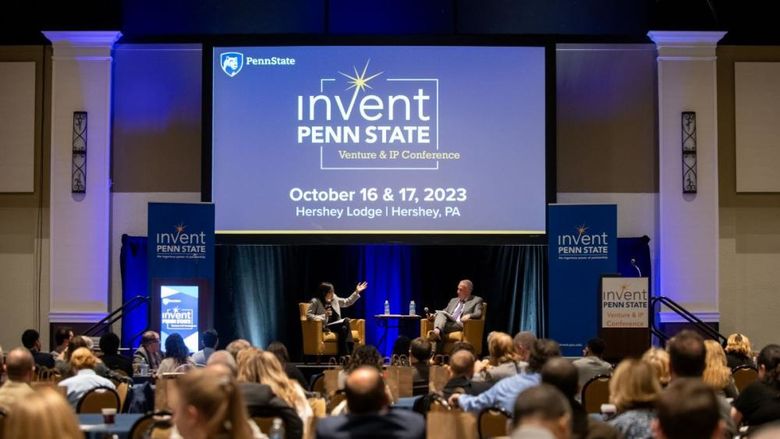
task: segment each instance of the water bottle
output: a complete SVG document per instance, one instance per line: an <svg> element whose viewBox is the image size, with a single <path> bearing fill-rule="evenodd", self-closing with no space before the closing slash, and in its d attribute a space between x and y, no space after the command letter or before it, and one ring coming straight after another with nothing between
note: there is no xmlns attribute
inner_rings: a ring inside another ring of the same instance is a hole
<svg viewBox="0 0 780 439"><path fill-rule="evenodd" d="M414 300L411 300L409 306L409 315L414 316L412 315L416 315L416 308Z"/></svg>
<svg viewBox="0 0 780 439"><path fill-rule="evenodd" d="M285 432L282 419L277 417L273 421L272 426L270 430L268 435L269 439L285 439Z"/></svg>
<svg viewBox="0 0 780 439"><path fill-rule="evenodd" d="M390 307L389 300L385 300L384 305L384 313L385 315L389 315L390 313Z"/></svg>

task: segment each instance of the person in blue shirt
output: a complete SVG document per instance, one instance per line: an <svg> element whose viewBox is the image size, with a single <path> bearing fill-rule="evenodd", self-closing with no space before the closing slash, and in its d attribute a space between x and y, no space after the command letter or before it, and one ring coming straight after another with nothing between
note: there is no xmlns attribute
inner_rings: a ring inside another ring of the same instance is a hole
<svg viewBox="0 0 780 439"><path fill-rule="evenodd" d="M559 344L553 340L541 339L534 343L529 360L529 365L525 372L501 380L488 390L476 396L461 394L452 395L449 400L450 405L461 408L466 411L479 412L487 408L498 407L509 413L513 412L515 402L519 394L529 388L539 385L541 381L540 371L548 359L560 356Z"/></svg>
<svg viewBox="0 0 780 439"><path fill-rule="evenodd" d="M70 361L71 369L75 372L75 376L62 380L57 384L61 387L65 387L68 401L72 407L76 408L80 399L89 391L98 387L107 387L111 389L115 389L113 382L96 374L95 370L98 360L89 349L81 347L77 349L72 353Z"/></svg>

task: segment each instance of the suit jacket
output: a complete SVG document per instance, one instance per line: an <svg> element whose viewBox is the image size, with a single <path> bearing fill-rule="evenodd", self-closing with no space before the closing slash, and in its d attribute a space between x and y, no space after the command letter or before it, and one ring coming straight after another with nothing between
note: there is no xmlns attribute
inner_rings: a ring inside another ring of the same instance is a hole
<svg viewBox="0 0 780 439"><path fill-rule="evenodd" d="M473 381L463 376L459 376L450 379L441 391L445 398L448 398L455 393L462 393L473 396L478 395L485 391L491 387L490 383L478 382Z"/></svg>
<svg viewBox="0 0 780 439"><path fill-rule="evenodd" d="M363 438L376 439L425 439L425 421L422 415L412 411L403 409L390 409L386 414L377 413L373 414L352 414L320 418L316 430L316 438L321 439L359 439Z"/></svg>
<svg viewBox="0 0 780 439"><path fill-rule="evenodd" d="M463 310L460 316L468 314L472 319L480 319L482 316L482 309L483 299L478 296L472 295L465 301ZM453 314L458 304L459 300L456 296L455 298L451 299L446 308L445 309L449 314Z"/></svg>
<svg viewBox="0 0 780 439"><path fill-rule="evenodd" d="M578 369L578 380L580 389L582 389L588 381L597 376L602 375L610 375L612 372L612 368L611 364L594 356L587 356L573 361L573 365Z"/></svg>
<svg viewBox="0 0 780 439"><path fill-rule="evenodd" d="M307 320L327 321L325 305L317 298L313 298L310 303L307 312ZM331 303L332 309L340 318L342 318L341 307L348 307L352 305L360 298L360 294L354 291L349 297L345 298L338 297L335 294Z"/></svg>

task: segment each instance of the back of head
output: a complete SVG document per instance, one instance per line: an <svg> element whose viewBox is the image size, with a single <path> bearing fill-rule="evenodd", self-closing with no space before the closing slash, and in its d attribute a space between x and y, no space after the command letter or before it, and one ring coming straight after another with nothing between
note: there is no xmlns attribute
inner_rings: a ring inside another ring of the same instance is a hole
<svg viewBox="0 0 780 439"><path fill-rule="evenodd" d="M119 337L115 333L109 332L100 337L99 346L102 352L106 355L116 355L118 352L120 341Z"/></svg>
<svg viewBox="0 0 780 439"><path fill-rule="evenodd" d="M705 369L702 376L702 380L716 391L724 389L731 381L731 370L727 365L727 360L721 344L713 340L705 340L706 359L705 364Z"/></svg>
<svg viewBox="0 0 780 439"><path fill-rule="evenodd" d="M670 363L668 351L658 348L650 348L645 352L641 358L644 361L650 364L654 367L657 376L661 385L666 386L671 380L669 363Z"/></svg>
<svg viewBox="0 0 780 439"><path fill-rule="evenodd" d="M252 347L251 343L244 339L236 339L228 344L225 349L230 352L233 357L237 359L238 354L241 350L246 349Z"/></svg>
<svg viewBox="0 0 780 439"><path fill-rule="evenodd" d="M31 380L35 365L32 354L26 348L14 348L8 354L6 360L6 371L9 379L13 381L19 381L28 382ZM3 354L0 350L0 356Z"/></svg>
<svg viewBox="0 0 780 439"><path fill-rule="evenodd" d="M219 340L217 331L213 329L209 329L203 333L203 346L209 348L216 349Z"/></svg>
<svg viewBox="0 0 780 439"><path fill-rule="evenodd" d="M419 337L412 340L410 346L410 352L411 356L419 362L425 362L429 360L431 356L432 352L432 344L427 340L423 338Z"/></svg>
<svg viewBox="0 0 780 439"><path fill-rule="evenodd" d="M368 366L362 366L351 372L347 378L345 387L345 391L348 408L350 413L358 415L363 414L375 413L387 407L389 403L385 390L385 385L381 373L375 368Z"/></svg>
<svg viewBox="0 0 780 439"><path fill-rule="evenodd" d="M600 338L591 338L587 343L587 348L591 355L601 358L605 352L606 346L604 340Z"/></svg>
<svg viewBox="0 0 780 439"><path fill-rule="evenodd" d="M33 329L28 329L23 332L21 339L23 346L28 349L34 349L40 337L39 332Z"/></svg>
<svg viewBox="0 0 780 439"><path fill-rule="evenodd" d="M154 331L147 331L143 333L141 340L141 344L142 346L146 346L155 342L159 340L159 335Z"/></svg>
<svg viewBox="0 0 780 439"><path fill-rule="evenodd" d="M739 333L735 333L728 336L727 340L727 344L725 350L727 353L749 357L752 355L752 347L750 341L748 337Z"/></svg>
<svg viewBox="0 0 780 439"><path fill-rule="evenodd" d="M243 439L252 437L248 423L248 415L236 382L231 376L218 369L203 368L194 370L180 377L178 381L179 405L179 411L189 406L195 407L203 424L198 428L206 433L206 437L213 437L224 436Z"/></svg>
<svg viewBox="0 0 780 439"><path fill-rule="evenodd" d="M621 362L615 370L609 382L610 400L620 412L635 408L652 406L659 396L661 389L654 367L648 363L634 359L628 359Z"/></svg>
<svg viewBox="0 0 780 439"><path fill-rule="evenodd" d="M527 389L520 393L515 403L513 417L515 425L522 425L532 419L547 422L555 422L567 417L571 417L571 407L565 396L556 388L548 384L542 384Z"/></svg>
<svg viewBox="0 0 780 439"><path fill-rule="evenodd" d="M80 430L77 418L73 410L65 398L52 388L42 387L29 396L25 397L24 403L15 405L13 409L13 415L7 418L5 428L5 437L14 438L59 439L81 439L85 436Z"/></svg>
<svg viewBox="0 0 780 439"><path fill-rule="evenodd" d="M523 331L516 334L513 339L514 344L516 349L522 360L527 361L534 344L537 339L533 333L529 331Z"/></svg>
<svg viewBox="0 0 780 439"><path fill-rule="evenodd" d="M71 337L72 332L70 328L62 327L55 332L55 346L59 346L63 345L65 341L68 341Z"/></svg>
<svg viewBox="0 0 780 439"><path fill-rule="evenodd" d="M212 354L207 361L207 366L217 365L221 365L225 367L230 370L232 376L236 378L238 371L237 363L235 359L230 353L225 350L220 350L212 353Z"/></svg>
<svg viewBox="0 0 780 439"><path fill-rule="evenodd" d="M706 351L702 336L696 332L689 330L682 330L668 342L668 349L670 357L670 365L671 373L676 377L701 377L705 368L706 360Z"/></svg>
<svg viewBox="0 0 780 439"><path fill-rule="evenodd" d="M70 361L72 355L76 350L80 348L84 348L89 349L89 344L86 337L80 335L72 338L69 344L68 348L65 352L65 357L66 361Z"/></svg>
<svg viewBox="0 0 780 439"><path fill-rule="evenodd" d="M84 347L80 347L71 353L70 362L71 367L75 370L94 369L97 363L97 359L92 352L88 349Z"/></svg>
<svg viewBox="0 0 780 439"><path fill-rule="evenodd" d="M471 343L463 341L459 341L454 343L451 351L451 355L459 351L464 350L469 352L473 355L477 355L474 347Z"/></svg>
<svg viewBox="0 0 780 439"><path fill-rule="evenodd" d="M540 372L545 363L551 358L560 356L560 349L559 345L556 341L549 339L537 339L533 344L528 361L529 365L527 369L531 372Z"/></svg>
<svg viewBox="0 0 780 439"><path fill-rule="evenodd" d="M471 378L474 373L475 357L471 352L464 350L460 350L451 355L449 364L450 370L453 377L462 377Z"/></svg>
<svg viewBox="0 0 780 439"><path fill-rule="evenodd" d="M392 352L392 357L398 357L403 356L408 357L411 341L409 337L403 335L399 335L396 339L393 345Z"/></svg>
<svg viewBox="0 0 780 439"><path fill-rule="evenodd" d="M771 344L764 347L759 354L757 358L757 364L760 370L764 369L764 375L762 381L780 391L780 345L775 344Z"/></svg>
<svg viewBox="0 0 780 439"><path fill-rule="evenodd" d="M165 345L165 354L166 358L174 358L180 363L184 363L189 355L189 351L181 335L177 333L173 333L166 338Z"/></svg>
<svg viewBox="0 0 780 439"><path fill-rule="evenodd" d="M518 357L512 337L508 334L501 332L493 332L488 338L488 348L491 359L491 363L495 365L511 361L516 361Z"/></svg>
<svg viewBox="0 0 780 439"><path fill-rule="evenodd" d="M353 371L362 366L371 366L380 370L382 369L384 360L376 348L373 345L368 344L362 345L356 347L353 352L345 369L348 373Z"/></svg>
<svg viewBox="0 0 780 439"><path fill-rule="evenodd" d="M273 341L267 346L266 350L274 354L283 366L290 361L288 350L284 344L278 341Z"/></svg>
<svg viewBox="0 0 780 439"><path fill-rule="evenodd" d="M541 374L542 382L553 386L559 390L563 395L570 399L574 398L578 392L578 371L571 361L562 357L555 357L547 361L541 370Z"/></svg>
<svg viewBox="0 0 780 439"><path fill-rule="evenodd" d="M699 380L695 379L679 379L672 382L660 396L657 406L657 416L659 425L664 435L668 439L711 438L718 427L720 419L719 410L719 404L716 396L712 389Z"/></svg>

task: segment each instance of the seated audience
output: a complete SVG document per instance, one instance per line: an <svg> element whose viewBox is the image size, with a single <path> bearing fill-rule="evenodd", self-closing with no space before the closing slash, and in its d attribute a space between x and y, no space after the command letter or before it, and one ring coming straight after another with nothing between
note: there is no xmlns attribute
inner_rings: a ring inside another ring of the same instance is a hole
<svg viewBox="0 0 780 439"><path fill-rule="evenodd" d="M103 353L101 360L109 370L120 371L127 376L132 376L133 372L132 367L132 361L128 358L119 354L120 339L117 335L111 332L109 332L101 336L99 343L100 348Z"/></svg>
<svg viewBox="0 0 780 439"><path fill-rule="evenodd" d="M488 337L488 342L489 358L476 363L476 372L473 379L474 382L484 382L492 385L504 378L512 376L522 372L524 366L515 350L515 346L513 340L510 335L502 332L492 332Z"/></svg>
<svg viewBox="0 0 780 439"><path fill-rule="evenodd" d="M727 367L727 360L722 346L716 340L705 340L706 358L706 363L702 378L703 382L711 387L717 393L728 398L736 398L738 394L734 381L732 377L731 369Z"/></svg>
<svg viewBox="0 0 780 439"><path fill-rule="evenodd" d="M98 375L95 370L98 360L89 349L82 347L75 350L70 357L70 366L75 375L59 382L58 385L66 388L67 398L72 407L76 408L79 401L88 391L98 387L107 387L115 390L115 386L112 381Z"/></svg>
<svg viewBox="0 0 780 439"><path fill-rule="evenodd" d="M605 350L605 344L603 340L599 338L593 338L588 341L583 351L583 357L574 361L573 364L577 367L579 375L579 385L582 389L588 381L600 375L610 375L612 372L612 365L601 358Z"/></svg>
<svg viewBox="0 0 780 439"><path fill-rule="evenodd" d="M168 336L165 342L165 357L161 362L157 370L157 376L161 376L163 373L180 372L184 372L196 366L189 356L189 351L180 334L175 333Z"/></svg>
<svg viewBox="0 0 780 439"><path fill-rule="evenodd" d="M133 359L133 364L134 368L140 365L146 365L151 372L156 371L159 365L162 360L162 356L160 350L160 335L154 331L147 331L142 335L141 344L134 354Z"/></svg>
<svg viewBox="0 0 780 439"><path fill-rule="evenodd" d="M85 348L91 351L90 343L89 342L90 338L83 336L74 336L71 340L68 347L64 352L61 359L56 360L56 370L62 377L66 378L74 375L75 371L71 369L70 361L73 352L80 348ZM100 359L97 359L97 363L94 368L96 373L100 376L115 381L120 381L133 382L130 378L117 373L108 368Z"/></svg>
<svg viewBox="0 0 780 439"><path fill-rule="evenodd" d="M287 348L282 342L274 341L268 345L266 350L272 353L276 356L288 377L295 380L304 389L308 387L305 377L298 367L290 362L289 354Z"/></svg>
<svg viewBox="0 0 780 439"><path fill-rule="evenodd" d="M539 384L541 379L540 374L541 369L548 359L560 356L560 349L557 342L547 339L539 339L534 343L526 372L501 380L488 390L476 396L456 394L450 397L450 404L461 408L467 411L479 412L487 408L498 407L510 413L513 409L517 396L524 390Z"/></svg>
<svg viewBox="0 0 780 439"><path fill-rule="evenodd" d="M410 366L409 356L409 352L411 341L409 337L403 335L399 335L396 339L393 345L391 356L391 365L396 366Z"/></svg>
<svg viewBox="0 0 780 439"><path fill-rule="evenodd" d="M346 378L348 374L362 366L370 366L375 368L380 371L383 371L384 359L375 347L369 344L356 346L344 369L339 372L338 377L338 389L344 389Z"/></svg>
<svg viewBox="0 0 780 439"><path fill-rule="evenodd" d="M667 386L671 380L669 360L669 355L666 350L654 347L646 351L640 359L650 364L654 367L657 377L662 388Z"/></svg>
<svg viewBox="0 0 780 439"><path fill-rule="evenodd" d="M733 403L732 416L734 421L737 425L742 424L752 427L758 426L780 420L780 345L770 344L760 351L757 359L758 367L758 380L747 386Z"/></svg>
<svg viewBox="0 0 780 439"><path fill-rule="evenodd" d="M228 344L225 349L237 360L237 356L240 351L248 348L252 347L251 343L244 339L236 339Z"/></svg>
<svg viewBox="0 0 780 439"><path fill-rule="evenodd" d="M478 395L488 389L490 385L483 382L474 382L473 379L475 367L475 359L471 352L464 350L459 350L450 357L449 369L450 377L442 391L444 398L448 398L454 394Z"/></svg>
<svg viewBox="0 0 780 439"><path fill-rule="evenodd" d="M676 379L660 395L657 405L657 419L653 423L654 437L660 439L683 439L702 438L715 439L723 437L725 425L719 414L719 404L715 394L708 386L697 379Z"/></svg>
<svg viewBox="0 0 780 439"><path fill-rule="evenodd" d="M617 416L607 422L617 429L625 439L644 439L652 437L652 422L655 417L655 404L659 396L661 389L653 366L640 360L628 359L621 362L616 369L609 382L610 403L615 405L617 412Z"/></svg>
<svg viewBox="0 0 780 439"><path fill-rule="evenodd" d="M207 366L217 365L221 365L227 368L231 373L232 377L237 377L238 373L238 367L237 363L235 359L228 351L224 350L218 350L213 353L209 358L207 362Z"/></svg>
<svg viewBox="0 0 780 439"><path fill-rule="evenodd" d="M80 430L77 416L64 398L58 392L51 388L43 387L27 396L23 404L16 405L12 416L8 416L5 422L4 438L65 439L84 439L84 433Z"/></svg>
<svg viewBox="0 0 780 439"><path fill-rule="evenodd" d="M433 350L432 344L427 340L419 336L410 342L409 353L410 364L413 369L413 395L423 395L428 393L429 383L430 360Z"/></svg>
<svg viewBox="0 0 780 439"><path fill-rule="evenodd" d="M69 328L60 327L55 333L55 348L50 354L56 359L62 355L67 348L70 341L74 336L73 331Z"/></svg>
<svg viewBox="0 0 780 439"><path fill-rule="evenodd" d="M566 397L572 410L572 439L598 438L603 439L618 439L620 436L617 430L605 423L589 417L585 409L575 398L579 394L578 377L578 370L569 360L561 357L549 359L542 368L541 373L542 383L551 385L556 388Z"/></svg>
<svg viewBox="0 0 780 439"><path fill-rule="evenodd" d="M511 439L569 439L571 435L571 421L572 415L570 406L563 394L552 385L542 384L522 391L516 399L513 409L514 429L511 435Z"/></svg>
<svg viewBox="0 0 780 439"><path fill-rule="evenodd" d="M287 433L290 437L300 438L308 431L307 427L313 413L303 390L297 382L287 377L275 356L269 352L265 352L258 348L243 349L239 354L238 369L238 377L239 387L249 412L253 416L266 416L270 414L281 417L285 421Z"/></svg>
<svg viewBox="0 0 780 439"><path fill-rule="evenodd" d="M41 352L40 334L35 329L27 329L22 335L22 345L29 350L33 357L36 365L45 367L50 369L55 367L54 357L48 353Z"/></svg>
<svg viewBox="0 0 780 439"><path fill-rule="evenodd" d="M734 369L740 366L745 366L756 367L753 358L752 346L748 337L742 334L736 333L728 336L725 350L727 361L727 365L730 369Z"/></svg>
<svg viewBox="0 0 780 439"><path fill-rule="evenodd" d="M222 438L239 439L259 439L265 437L249 418L236 382L232 377L217 369L205 368L193 370L179 378L171 399L175 434L171 434L171 438L202 439Z"/></svg>
<svg viewBox="0 0 780 439"><path fill-rule="evenodd" d="M199 366L205 366L209 358L215 351L219 342L218 334L216 330L212 329L209 329L202 334L202 341L203 349L192 355L192 361Z"/></svg>
<svg viewBox="0 0 780 439"><path fill-rule="evenodd" d="M27 349L21 348L12 349L8 354L3 369L7 377L6 381L0 388L0 408L8 412L17 401L22 400L34 392L30 386L32 381L35 369L35 364L32 355ZM0 362L2 362L2 352L0 349Z"/></svg>
<svg viewBox="0 0 780 439"><path fill-rule="evenodd" d="M523 366L527 366L530 355L533 345L537 339L533 333L529 331L521 331L516 334L513 338L513 342L520 361L523 362Z"/></svg>
<svg viewBox="0 0 780 439"><path fill-rule="evenodd" d="M371 366L362 366L351 372L347 379L345 391L349 414L324 418L319 421L317 425L316 437L320 439L384 438L413 439L425 439L425 421L422 416L409 410L395 409L390 408L390 403L380 371Z"/></svg>

